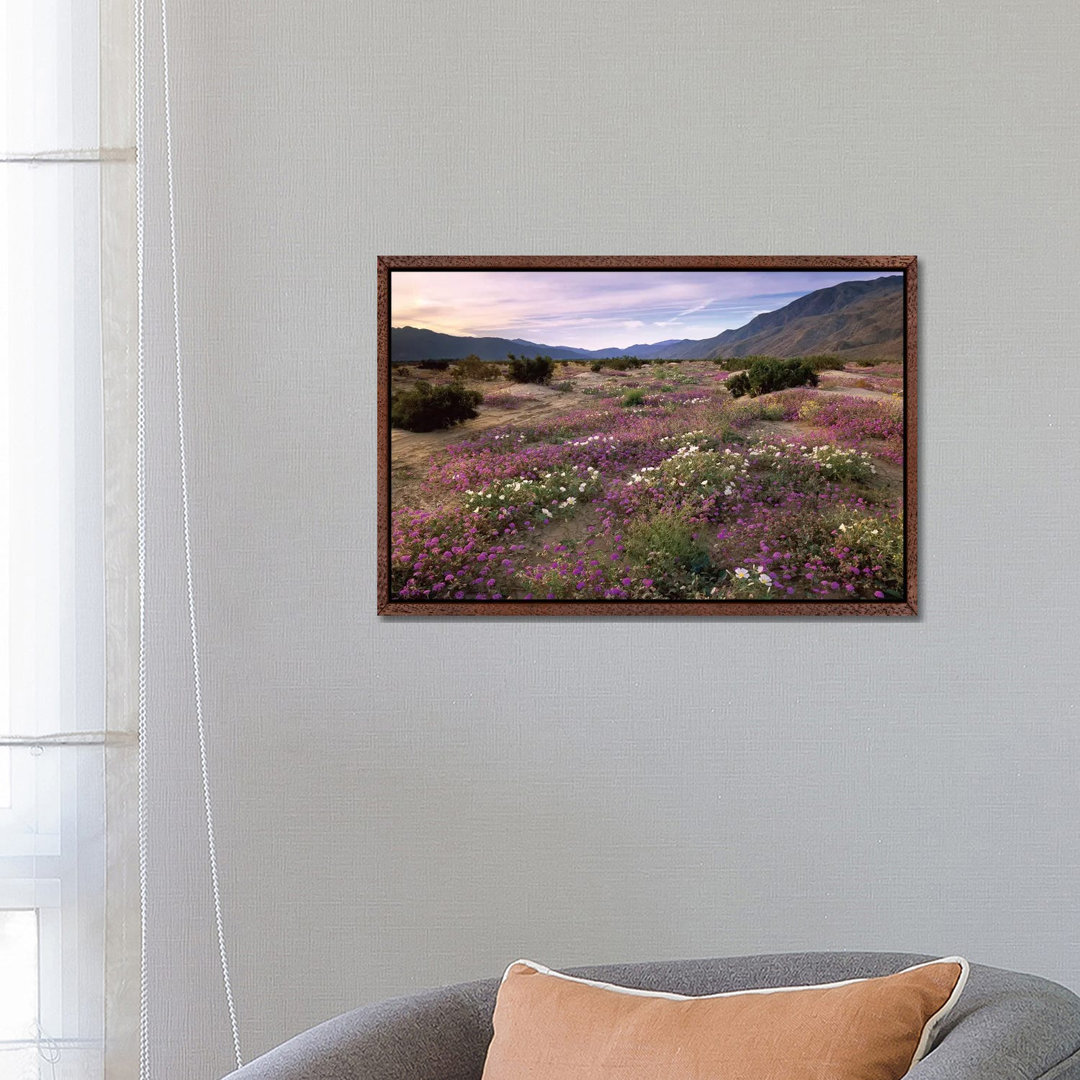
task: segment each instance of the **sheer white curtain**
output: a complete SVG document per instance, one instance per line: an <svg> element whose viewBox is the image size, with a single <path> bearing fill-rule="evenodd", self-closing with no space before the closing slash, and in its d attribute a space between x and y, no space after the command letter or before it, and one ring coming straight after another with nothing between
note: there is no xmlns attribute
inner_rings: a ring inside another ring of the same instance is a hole
<svg viewBox="0 0 1080 1080"><path fill-rule="evenodd" d="M102 20L108 0L5 0L0 18L4 64L0 118L0 339L4 367L0 381L0 673L0 929L0 1080L98 1078L105 1074L107 954L113 980L131 967L122 950L106 954L107 865L112 862L120 879L114 896L128 907L127 858L106 848L106 760L117 778L129 767L122 745L106 728L129 728L123 709L106 719L107 595L128 572L122 544L106 543L106 447L103 418L121 368L128 298L114 286L124 280L122 228L126 162L122 145L102 152L103 134L102 91L115 76L102 80L101 49L122 22ZM103 324L102 286L115 290ZM103 360L114 367L111 390L103 378ZM123 652L129 635L121 617L118 632ZM107 548L113 556L113 571L106 575Z"/></svg>

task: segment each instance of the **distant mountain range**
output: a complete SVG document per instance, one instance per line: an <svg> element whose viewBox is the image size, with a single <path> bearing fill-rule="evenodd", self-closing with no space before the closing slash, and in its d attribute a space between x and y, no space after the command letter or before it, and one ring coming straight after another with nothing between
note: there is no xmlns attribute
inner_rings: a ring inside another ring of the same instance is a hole
<svg viewBox="0 0 1080 1080"><path fill-rule="evenodd" d="M672 339L627 347L595 350L542 344L521 339L457 336L409 326L391 328L391 361L404 362L431 359L461 359L473 353L484 360L505 360L507 353L550 356L553 360L589 360L631 355L646 359L723 359L757 355L792 356L835 354L851 359L870 358L902 359L903 344L903 276L895 275L869 280L851 281L811 292L774 311L759 314L742 326L706 339Z"/></svg>

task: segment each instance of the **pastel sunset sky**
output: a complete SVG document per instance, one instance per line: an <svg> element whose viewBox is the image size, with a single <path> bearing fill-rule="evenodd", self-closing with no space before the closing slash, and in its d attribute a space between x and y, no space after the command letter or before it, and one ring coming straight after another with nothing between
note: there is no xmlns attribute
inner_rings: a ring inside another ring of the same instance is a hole
<svg viewBox="0 0 1080 1080"><path fill-rule="evenodd" d="M530 271L463 270L459 271L392 271L391 276L391 325L417 327L455 335L520 338L546 345L591 348L621 348L669 339L711 337L726 329L742 326L758 313L774 310L809 292L843 282L889 276L887 271Z"/></svg>

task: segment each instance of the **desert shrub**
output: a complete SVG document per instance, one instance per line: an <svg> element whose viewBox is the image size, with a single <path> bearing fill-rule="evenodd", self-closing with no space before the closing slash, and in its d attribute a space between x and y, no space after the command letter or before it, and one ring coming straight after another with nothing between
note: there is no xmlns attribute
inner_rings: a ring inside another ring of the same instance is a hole
<svg viewBox="0 0 1080 1080"><path fill-rule="evenodd" d="M628 370L634 370L645 366L648 362L637 357L629 356L622 356L602 359L594 362L605 368L618 372L624 372ZM599 368L594 368L594 370L599 370Z"/></svg>
<svg viewBox="0 0 1080 1080"><path fill-rule="evenodd" d="M478 415L476 408L483 400L483 395L476 391L467 389L459 383L439 386L433 386L427 383L419 383L414 387L399 391L393 395L391 406L391 426L411 431L422 432L445 428Z"/></svg>
<svg viewBox="0 0 1080 1080"><path fill-rule="evenodd" d="M803 358L787 358L764 357L753 359L746 371L737 373L726 380L725 385L735 398L747 394L754 396L773 392L791 387L814 386L818 385L818 376L809 363Z"/></svg>
<svg viewBox="0 0 1080 1080"><path fill-rule="evenodd" d="M622 407L628 407L641 406L644 402L644 392L640 389L629 389L623 395L621 401Z"/></svg>
<svg viewBox="0 0 1080 1080"><path fill-rule="evenodd" d="M590 370L594 372L600 372L603 367L602 361L596 360L589 364Z"/></svg>
<svg viewBox="0 0 1080 1080"><path fill-rule="evenodd" d="M750 382L759 394L773 392L791 387L816 386L819 380L813 367L806 360L799 358L756 361L749 369Z"/></svg>
<svg viewBox="0 0 1080 1080"><path fill-rule="evenodd" d="M500 369L495 363L483 361L477 354L471 354L455 364L454 373L465 377L481 381L485 381L497 379L501 373Z"/></svg>
<svg viewBox="0 0 1080 1080"><path fill-rule="evenodd" d="M446 371L450 366L451 360L426 359L419 362L416 366L422 369L429 370Z"/></svg>
<svg viewBox="0 0 1080 1080"><path fill-rule="evenodd" d="M746 371L736 371L726 380L724 384L734 398L741 397L750 394L751 388L749 377Z"/></svg>
<svg viewBox="0 0 1080 1080"><path fill-rule="evenodd" d="M553 389L563 393L569 392L573 390L574 386L573 380L565 379L557 383L553 384Z"/></svg>
<svg viewBox="0 0 1080 1080"><path fill-rule="evenodd" d="M659 513L648 519L635 521L629 528L625 536L626 554L632 565L645 568L657 576L688 570L699 572L708 568L710 562L707 547L696 538L694 527L683 514Z"/></svg>
<svg viewBox="0 0 1080 1080"><path fill-rule="evenodd" d="M508 373L510 379L515 382L526 383L546 384L550 381L554 368L554 364L550 357L540 356L532 357L519 356L511 358Z"/></svg>
<svg viewBox="0 0 1080 1080"><path fill-rule="evenodd" d="M827 370L835 370L840 371L844 370L845 362L836 355L828 354L814 355L803 358L812 368L815 372L819 372Z"/></svg>
<svg viewBox="0 0 1080 1080"><path fill-rule="evenodd" d="M723 366L733 372L745 371L750 367L752 362L761 357L753 356L748 357L737 357L727 358L723 360Z"/></svg>

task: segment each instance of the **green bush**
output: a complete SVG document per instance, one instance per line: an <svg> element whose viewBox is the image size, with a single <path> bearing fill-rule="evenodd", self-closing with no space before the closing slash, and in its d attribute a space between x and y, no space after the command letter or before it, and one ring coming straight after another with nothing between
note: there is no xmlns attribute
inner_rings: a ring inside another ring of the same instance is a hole
<svg viewBox="0 0 1080 1080"><path fill-rule="evenodd" d="M756 396L792 387L818 386L818 376L808 361L802 358L791 358L787 359L763 357L754 359L747 370L738 372L725 380L725 384L734 398L745 395Z"/></svg>
<svg viewBox="0 0 1080 1080"><path fill-rule="evenodd" d="M622 407L629 407L644 405L644 392L639 389L632 389L625 392L622 397L621 401Z"/></svg>
<svg viewBox="0 0 1080 1080"><path fill-rule="evenodd" d="M661 360L648 361L632 356L621 356L594 360L590 366L592 370L597 371L606 368L615 371L623 371L640 369L648 364L666 362Z"/></svg>
<svg viewBox="0 0 1080 1080"><path fill-rule="evenodd" d="M476 408L484 399L480 392L467 389L458 383L446 385L433 386L425 382L393 394L391 406L391 423L393 427L418 432L425 432L449 427L462 421L477 416Z"/></svg>
<svg viewBox="0 0 1080 1080"><path fill-rule="evenodd" d="M658 576L682 570L704 571L710 564L708 549L696 538L694 526L681 514L661 513L647 519L634 522L628 530L626 537L626 553L632 565L652 570Z"/></svg>
<svg viewBox="0 0 1080 1080"><path fill-rule="evenodd" d="M722 362L722 366L731 372L743 371L748 369L753 361L762 358L757 356L739 358L725 358Z"/></svg>
<svg viewBox="0 0 1080 1080"><path fill-rule="evenodd" d="M456 363L454 373L474 380L485 381L497 379L501 375L501 370L498 365L492 362L483 361L477 354L471 354Z"/></svg>
<svg viewBox="0 0 1080 1080"><path fill-rule="evenodd" d="M422 369L444 371L449 368L451 361L440 359L426 359L419 362L416 366Z"/></svg>
<svg viewBox="0 0 1080 1080"><path fill-rule="evenodd" d="M818 355L808 356L803 359L812 367L815 372L819 372L827 370L835 370L842 371L845 367L845 363L839 356L828 354L830 355Z"/></svg>
<svg viewBox="0 0 1080 1080"><path fill-rule="evenodd" d="M750 393L750 384L749 377L746 371L737 371L728 377L724 382L725 387L727 388L733 397L740 397Z"/></svg>
<svg viewBox="0 0 1080 1080"><path fill-rule="evenodd" d="M554 363L550 357L538 356L530 358L525 356L511 356L508 375L513 382L526 383L546 384L550 381L554 368Z"/></svg>

